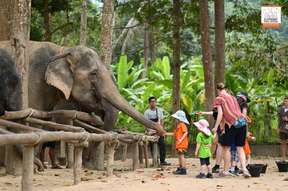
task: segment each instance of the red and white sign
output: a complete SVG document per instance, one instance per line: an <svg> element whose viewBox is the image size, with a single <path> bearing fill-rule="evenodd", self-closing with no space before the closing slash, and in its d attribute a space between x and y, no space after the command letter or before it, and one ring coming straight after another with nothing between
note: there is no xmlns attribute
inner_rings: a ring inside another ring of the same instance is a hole
<svg viewBox="0 0 288 191"><path fill-rule="evenodd" d="M269 28L275 29L279 29L281 24L281 7L276 5L265 5L261 7L261 19L262 27L266 29Z"/></svg>

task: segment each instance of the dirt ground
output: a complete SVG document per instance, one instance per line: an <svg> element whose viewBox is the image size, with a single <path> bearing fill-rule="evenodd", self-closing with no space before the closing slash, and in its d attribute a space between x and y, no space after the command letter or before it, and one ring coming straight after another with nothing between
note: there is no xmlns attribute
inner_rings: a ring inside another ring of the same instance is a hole
<svg viewBox="0 0 288 191"><path fill-rule="evenodd" d="M199 163L198 159L188 159L188 176L176 176L172 174L177 164L177 159L168 159L168 161L172 163L172 167L166 167L163 169L152 169L154 168L145 169L141 168L134 172L128 171L131 167L132 161L128 160L124 162L117 161L115 165L117 169L112 177L106 177L104 172L93 171L84 169L82 175L82 183L76 186L73 186L72 170L69 169L55 170L50 169L40 174L36 174L33 179L34 185L34 191L87 191L102 190L125 191L129 190L134 191L167 191L192 190L212 191L219 190L228 191L235 190L240 191L249 190L257 191L288 190L288 173L279 173L275 164L275 159L260 159L252 161L255 163L268 163L267 173L258 178L244 179L242 176L225 178L214 177L213 179L202 179L200 180L195 178L198 172L199 167ZM0 191L16 191L20 190L21 184L21 177L5 176L0 176Z"/></svg>

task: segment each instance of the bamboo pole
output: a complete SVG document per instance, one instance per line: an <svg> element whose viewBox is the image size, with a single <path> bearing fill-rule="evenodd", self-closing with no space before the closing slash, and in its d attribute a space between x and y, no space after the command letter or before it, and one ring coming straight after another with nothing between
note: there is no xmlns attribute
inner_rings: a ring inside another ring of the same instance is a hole
<svg viewBox="0 0 288 191"><path fill-rule="evenodd" d="M133 154L132 159L133 163L132 161L133 170L135 171L139 166L139 151L138 142L134 142L132 145L133 153L131 154Z"/></svg>
<svg viewBox="0 0 288 191"><path fill-rule="evenodd" d="M153 149L152 156L153 158L152 157L153 161L153 167L158 167L158 145L155 141L153 144Z"/></svg>
<svg viewBox="0 0 288 191"><path fill-rule="evenodd" d="M83 147L81 146L75 146L74 149L74 164L73 169L74 181L74 185L76 185L80 183L81 182L81 178L82 162L82 157Z"/></svg>
<svg viewBox="0 0 288 191"><path fill-rule="evenodd" d="M33 172L34 154L34 146L32 145L25 145L23 151L23 164L22 181L22 191L32 191L33 185Z"/></svg>
<svg viewBox="0 0 288 191"><path fill-rule="evenodd" d="M108 155L107 160L107 165L106 169L107 171L107 176L109 176L113 175L114 165L114 159L115 147L117 143L117 142L114 141L107 144L107 151Z"/></svg>

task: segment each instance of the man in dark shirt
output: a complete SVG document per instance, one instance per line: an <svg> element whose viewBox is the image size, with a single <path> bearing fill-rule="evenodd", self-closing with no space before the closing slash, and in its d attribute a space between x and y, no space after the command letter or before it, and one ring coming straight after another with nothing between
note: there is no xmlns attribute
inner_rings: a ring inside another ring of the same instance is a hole
<svg viewBox="0 0 288 191"><path fill-rule="evenodd" d="M288 96L284 98L284 102L283 103L279 108L278 112L279 120L279 129L280 145L281 156L283 161L285 161L286 157L287 144L288 136Z"/></svg>

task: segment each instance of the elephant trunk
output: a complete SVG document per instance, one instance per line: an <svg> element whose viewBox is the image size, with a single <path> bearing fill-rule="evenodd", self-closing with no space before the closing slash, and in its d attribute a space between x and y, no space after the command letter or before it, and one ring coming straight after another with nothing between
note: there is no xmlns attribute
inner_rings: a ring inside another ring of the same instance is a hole
<svg viewBox="0 0 288 191"><path fill-rule="evenodd" d="M106 100L110 103L115 107L121 111L125 113L137 121L142 124L146 127L154 129L160 134L165 134L165 132L161 126L159 124L147 119L139 112L130 105L118 92L117 93L113 93L108 95L104 95L104 99Z"/></svg>

